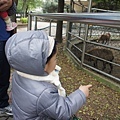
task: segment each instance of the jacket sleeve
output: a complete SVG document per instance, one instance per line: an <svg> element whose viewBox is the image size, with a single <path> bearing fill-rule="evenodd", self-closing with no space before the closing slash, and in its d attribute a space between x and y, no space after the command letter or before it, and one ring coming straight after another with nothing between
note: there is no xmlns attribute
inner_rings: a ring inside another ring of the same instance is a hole
<svg viewBox="0 0 120 120"><path fill-rule="evenodd" d="M56 88L47 88L40 96L39 100L38 101L38 113L39 115L43 114L50 117L51 118L53 118L57 120L67 120L81 108L79 107L82 107L86 100L86 98L83 92L80 90L79 89L72 93L68 96L64 98L65 97L59 96L58 91L54 89Z"/></svg>

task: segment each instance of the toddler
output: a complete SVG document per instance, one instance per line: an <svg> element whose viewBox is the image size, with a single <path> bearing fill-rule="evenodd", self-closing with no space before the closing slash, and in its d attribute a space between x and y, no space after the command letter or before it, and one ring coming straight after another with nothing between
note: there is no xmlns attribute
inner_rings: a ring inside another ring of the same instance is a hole
<svg viewBox="0 0 120 120"><path fill-rule="evenodd" d="M17 26L17 24L16 23L11 21L10 17L9 17L7 12L0 12L0 17L5 21L6 25L6 30L9 31L10 31L16 28Z"/></svg>
<svg viewBox="0 0 120 120"><path fill-rule="evenodd" d="M62 86L60 82L58 73L56 73L62 69L58 66L56 66L56 61L57 51L56 44L55 40L51 37L50 37L43 31L28 31L24 32L20 32L15 34L9 39L8 40L6 44L5 50L8 61L12 68L14 68L14 72L12 78L12 107L14 120L29 120L27 119L34 120L69 120L71 116L77 112L85 103L86 102L86 98L89 94L89 89L91 85L80 86L79 88L70 94L71 95L66 96L65 90Z"/></svg>

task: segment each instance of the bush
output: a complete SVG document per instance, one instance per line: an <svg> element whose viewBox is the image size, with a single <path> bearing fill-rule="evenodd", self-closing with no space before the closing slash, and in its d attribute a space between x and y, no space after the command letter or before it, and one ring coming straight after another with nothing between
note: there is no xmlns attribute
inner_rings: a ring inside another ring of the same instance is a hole
<svg viewBox="0 0 120 120"><path fill-rule="evenodd" d="M24 17L21 17L20 20L20 22L24 23L28 23L28 18Z"/></svg>

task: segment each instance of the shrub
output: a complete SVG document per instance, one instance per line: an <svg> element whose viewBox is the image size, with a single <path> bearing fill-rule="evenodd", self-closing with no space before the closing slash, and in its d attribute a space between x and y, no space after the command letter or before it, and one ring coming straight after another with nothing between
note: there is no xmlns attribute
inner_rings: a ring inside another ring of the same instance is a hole
<svg viewBox="0 0 120 120"><path fill-rule="evenodd" d="M20 20L20 22L25 23L27 23L28 22L28 18L26 17L21 17Z"/></svg>

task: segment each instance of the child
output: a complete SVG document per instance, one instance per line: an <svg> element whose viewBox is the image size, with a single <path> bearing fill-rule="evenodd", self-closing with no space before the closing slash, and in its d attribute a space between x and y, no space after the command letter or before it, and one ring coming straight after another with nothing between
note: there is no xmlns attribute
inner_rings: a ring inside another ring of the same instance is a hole
<svg viewBox="0 0 120 120"><path fill-rule="evenodd" d="M89 93L89 89L92 85L81 86L75 91L69 95L67 96L65 95L65 91L63 87L61 85L58 74L56 74L56 62L57 49L56 46L54 39L48 37L44 31L25 31L27 32L22 32L14 34L11 38L7 41L5 50L7 58L10 64L14 69L14 72L12 78L12 108L13 112L14 120L25 120L29 119L34 120L67 120L83 106ZM57 67L58 71L61 69Z"/></svg>
<svg viewBox="0 0 120 120"><path fill-rule="evenodd" d="M10 17L9 17L7 12L0 12L0 17L5 21L6 25L6 30L9 31L10 31L16 28L17 26L17 24L16 23L11 21Z"/></svg>

